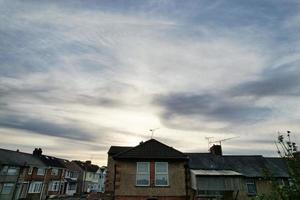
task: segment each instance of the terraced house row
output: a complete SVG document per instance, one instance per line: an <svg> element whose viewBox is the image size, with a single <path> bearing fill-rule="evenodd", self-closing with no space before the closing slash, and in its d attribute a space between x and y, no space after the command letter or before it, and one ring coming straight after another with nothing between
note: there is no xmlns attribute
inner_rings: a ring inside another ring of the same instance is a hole
<svg viewBox="0 0 300 200"><path fill-rule="evenodd" d="M213 145L210 149L210 153L183 153L154 139L151 139L134 147L120 146L112 146L108 152L108 161L107 172L106 191L114 200L204 200L212 199L235 200L244 200L251 199L259 194L265 194L271 192L271 184L269 180L265 178L265 172L267 171L272 174L279 184L289 184L289 176L287 167L284 161L278 157L265 157L258 155L223 155L221 145Z"/></svg>
<svg viewBox="0 0 300 200"><path fill-rule="evenodd" d="M56 196L60 197L86 193L94 191L97 192L104 192L104 180L106 171L106 167L101 167L94 165L89 161L84 162L78 161L72 161L42 154L42 149L35 148L32 154L25 153L17 151L13 151L4 149L0 149L0 200L23 199L46 199L47 197Z"/></svg>

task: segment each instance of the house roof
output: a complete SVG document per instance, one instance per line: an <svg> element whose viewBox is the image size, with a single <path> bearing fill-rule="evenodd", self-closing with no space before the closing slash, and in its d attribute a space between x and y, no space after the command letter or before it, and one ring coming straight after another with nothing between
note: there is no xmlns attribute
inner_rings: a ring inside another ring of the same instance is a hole
<svg viewBox="0 0 300 200"><path fill-rule="evenodd" d="M61 162L60 160L62 159L51 156L45 155L41 155L39 156L34 156L36 157L40 159L41 159L42 163L43 161L46 166L61 168L66 168Z"/></svg>
<svg viewBox="0 0 300 200"><path fill-rule="evenodd" d="M130 149L134 147L124 146L111 146L108 152L109 153L107 154L112 156L125 151L129 150Z"/></svg>
<svg viewBox="0 0 300 200"><path fill-rule="evenodd" d="M186 155L179 151L156 140L154 139L150 139L149 141L143 142L136 146L128 149L119 153L116 154L112 157L115 159L188 159Z"/></svg>
<svg viewBox="0 0 300 200"><path fill-rule="evenodd" d="M79 172L82 171L81 167L79 166L74 162L72 162L68 160L63 159L59 159L60 162L62 162L60 163L64 165L64 167L71 171L75 171Z"/></svg>
<svg viewBox="0 0 300 200"><path fill-rule="evenodd" d="M31 154L21 152L13 151L5 149L0 149L0 164L6 164L18 166L36 166L45 167L45 164L39 159L35 157Z"/></svg>
<svg viewBox="0 0 300 200"><path fill-rule="evenodd" d="M276 177L289 177L285 162L280 158L264 158L263 156L257 155L250 156L242 155L233 156L229 155L220 156L209 153L186 153L189 157L189 165L190 169L216 170L232 170L242 174L248 177L262 177L266 176L265 171L268 170Z"/></svg>
<svg viewBox="0 0 300 200"><path fill-rule="evenodd" d="M271 157L266 157L265 159L267 163L266 164L268 168L271 172L273 176L284 177L289 177L288 168L288 167L284 159Z"/></svg>
<svg viewBox="0 0 300 200"><path fill-rule="evenodd" d="M77 164L83 171L93 172L97 172L99 168L99 167L100 166L96 165L86 162L84 162L76 160L75 161L71 161Z"/></svg>

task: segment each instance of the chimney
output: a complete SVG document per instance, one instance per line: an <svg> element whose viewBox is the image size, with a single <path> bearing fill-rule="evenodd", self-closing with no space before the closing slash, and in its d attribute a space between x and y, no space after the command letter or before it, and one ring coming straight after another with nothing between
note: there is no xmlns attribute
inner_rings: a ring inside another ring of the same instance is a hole
<svg viewBox="0 0 300 200"><path fill-rule="evenodd" d="M210 153L214 155L217 155L222 156L222 149L221 145L213 145L210 149Z"/></svg>
<svg viewBox="0 0 300 200"><path fill-rule="evenodd" d="M85 162L86 164L91 165L91 161L89 160Z"/></svg>
<svg viewBox="0 0 300 200"><path fill-rule="evenodd" d="M40 148L35 148L33 152L33 155L36 156L41 156L42 154L42 149Z"/></svg>

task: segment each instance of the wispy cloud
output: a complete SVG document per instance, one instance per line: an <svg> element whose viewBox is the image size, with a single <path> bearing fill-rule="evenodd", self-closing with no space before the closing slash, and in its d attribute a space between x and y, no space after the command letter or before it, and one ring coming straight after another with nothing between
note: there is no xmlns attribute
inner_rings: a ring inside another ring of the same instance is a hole
<svg viewBox="0 0 300 200"><path fill-rule="evenodd" d="M72 1L46 1L42 2L28 1L0 1L0 136L5 138L0 145L11 148L24 148L27 152L43 139L49 141L49 147L43 146L49 152L72 158L84 159L84 155L80 155L80 151L93 157L93 159L104 164L106 151L110 145L136 145L140 140L149 138L149 128L161 127L156 136L173 146L187 150L205 150L207 146L204 137L208 135L219 137L238 135L250 143L242 152L252 153L258 135L267 145L269 140L277 130L292 129L296 134L299 129L299 63L300 58L299 49L299 2L261 1L173 1L166 0L143 2L133 1ZM241 147L238 142L231 142L230 153ZM14 140L24 136L24 145ZM270 154L272 150L269 145L269 149L263 149L262 153ZM78 151L73 151L72 143L77 144ZM39 138L31 142L31 138Z"/></svg>

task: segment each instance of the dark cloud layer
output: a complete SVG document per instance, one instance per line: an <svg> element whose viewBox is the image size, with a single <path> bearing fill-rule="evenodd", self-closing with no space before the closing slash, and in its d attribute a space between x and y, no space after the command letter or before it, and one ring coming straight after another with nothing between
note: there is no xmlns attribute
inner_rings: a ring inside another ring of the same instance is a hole
<svg viewBox="0 0 300 200"><path fill-rule="evenodd" d="M263 119L268 116L271 112L270 108L257 106L253 104L249 104L241 102L228 98L224 96L218 96L210 94L206 94L198 95L182 93L178 93L176 94L172 94L165 96L158 96L155 100L156 104L163 107L163 115L161 115L163 118L168 119L172 118L172 116L184 116L194 118L200 117L205 118L209 120L221 121L235 123L247 123L252 122Z"/></svg>
<svg viewBox="0 0 300 200"><path fill-rule="evenodd" d="M87 141L92 141L94 138L91 134L86 131L83 130L79 127L75 126L74 122L73 124L61 123L53 122L37 118L27 117L23 115L0 115L0 127L12 128L15 129L29 131L33 133L51 136L80 140Z"/></svg>
<svg viewBox="0 0 300 200"><path fill-rule="evenodd" d="M267 69L262 73L258 80L243 83L231 89L231 93L238 96L244 95L247 96L263 97L272 96L300 96L300 61L296 61L294 62L285 64L275 68Z"/></svg>

